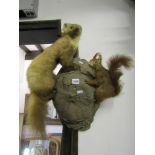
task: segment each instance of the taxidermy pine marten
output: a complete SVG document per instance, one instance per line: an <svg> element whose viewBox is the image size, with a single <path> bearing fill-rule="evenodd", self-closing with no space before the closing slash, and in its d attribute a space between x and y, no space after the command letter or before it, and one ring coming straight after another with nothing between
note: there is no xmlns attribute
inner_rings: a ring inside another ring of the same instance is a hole
<svg viewBox="0 0 155 155"><path fill-rule="evenodd" d="M53 73L53 71L57 64L59 63L63 66L72 66L72 61L75 55L77 50L82 30L81 26L76 24L71 24L67 23L63 25L63 30L61 38L60 38L50 46L47 48L39 55L33 60L29 67L27 71L27 78L28 84L30 91L30 96L28 101L28 105L27 112L28 110L28 115L27 119L32 129L37 132L43 134L45 133L45 127L44 123L47 112L47 104L46 104L51 97L51 94L56 82L56 77Z"/></svg>
<svg viewBox="0 0 155 155"><path fill-rule="evenodd" d="M108 98L117 96L120 92L122 87L120 83L119 84L119 79L122 75L122 73L120 69L121 66L123 66L128 69L132 67L133 66L132 64L133 60L129 57L124 55L117 55L110 58L108 65L108 70L102 66L102 58L101 54L97 53L96 53L94 57L89 61L89 65L93 68L95 69L95 79L87 81L85 82L88 84L96 87L95 95L96 103L99 103Z"/></svg>

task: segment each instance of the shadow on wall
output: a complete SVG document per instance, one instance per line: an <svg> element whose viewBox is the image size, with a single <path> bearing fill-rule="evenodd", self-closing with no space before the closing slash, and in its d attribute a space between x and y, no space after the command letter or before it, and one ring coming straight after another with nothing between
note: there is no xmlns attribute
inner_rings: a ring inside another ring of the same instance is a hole
<svg viewBox="0 0 155 155"><path fill-rule="evenodd" d="M105 100L105 101L101 103L100 108L100 109L104 110L103 109L107 111L111 110L113 108L114 104L114 99L112 98L108 99Z"/></svg>
<svg viewBox="0 0 155 155"><path fill-rule="evenodd" d="M130 7L135 7L135 0L123 0L128 4L129 4Z"/></svg>

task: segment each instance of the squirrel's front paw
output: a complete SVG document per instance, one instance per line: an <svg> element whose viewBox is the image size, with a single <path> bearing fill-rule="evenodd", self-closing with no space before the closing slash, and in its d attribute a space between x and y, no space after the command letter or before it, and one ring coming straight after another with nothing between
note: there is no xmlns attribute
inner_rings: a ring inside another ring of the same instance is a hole
<svg viewBox="0 0 155 155"><path fill-rule="evenodd" d="M89 81L87 80L84 81L86 82L84 83L89 84Z"/></svg>

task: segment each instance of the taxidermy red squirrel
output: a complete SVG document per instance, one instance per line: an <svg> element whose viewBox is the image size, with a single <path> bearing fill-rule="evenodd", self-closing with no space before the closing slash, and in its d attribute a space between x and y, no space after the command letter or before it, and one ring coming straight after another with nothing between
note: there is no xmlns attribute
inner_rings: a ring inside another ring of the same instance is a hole
<svg viewBox="0 0 155 155"><path fill-rule="evenodd" d="M119 82L120 77L122 76L122 71L121 73L120 67L123 66L127 69L131 68L134 65L132 64L133 60L128 56L122 55L118 55L111 57L108 63L108 69L104 68L102 65L102 58L101 54L97 53L96 53L94 57L89 61L89 65L93 68L95 69L95 79L87 81L85 82L88 84L96 87L95 95L96 103L99 103L110 97L114 97L118 95L121 91L122 86L121 85Z"/></svg>
<svg viewBox="0 0 155 155"><path fill-rule="evenodd" d="M30 91L30 97L29 97L27 110L28 112L28 116L27 118L31 128L35 131L41 134L45 134L45 124L44 126L45 119L47 112L47 103L51 97L52 91L55 85L56 80L56 76L52 73L57 64L59 63L63 66L73 66L72 62L77 50L82 30L81 26L77 24L71 24L67 23L63 25L63 29L62 36L50 46L44 50L44 51L33 60L29 67L27 71L27 78L28 84Z"/></svg>

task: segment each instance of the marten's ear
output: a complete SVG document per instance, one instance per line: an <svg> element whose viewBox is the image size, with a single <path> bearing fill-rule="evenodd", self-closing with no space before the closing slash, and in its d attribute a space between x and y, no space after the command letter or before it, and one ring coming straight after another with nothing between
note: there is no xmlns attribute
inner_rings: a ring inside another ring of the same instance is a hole
<svg viewBox="0 0 155 155"><path fill-rule="evenodd" d="M96 58L98 54L99 53L96 53L93 58L96 59Z"/></svg>
<svg viewBox="0 0 155 155"><path fill-rule="evenodd" d="M102 62L102 55L100 53L96 53L96 57L95 58L98 62L99 63L101 64Z"/></svg>
<svg viewBox="0 0 155 155"><path fill-rule="evenodd" d="M100 53L96 53L94 57L96 59L102 59L102 55Z"/></svg>

